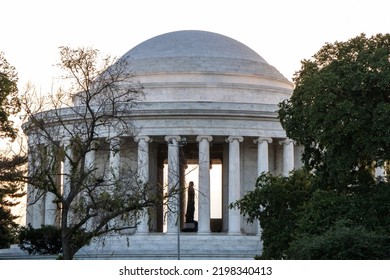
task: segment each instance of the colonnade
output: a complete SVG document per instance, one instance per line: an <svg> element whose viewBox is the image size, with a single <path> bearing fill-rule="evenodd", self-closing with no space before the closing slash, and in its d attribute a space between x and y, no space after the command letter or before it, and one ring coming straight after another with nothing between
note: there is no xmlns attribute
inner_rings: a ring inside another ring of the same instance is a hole
<svg viewBox="0 0 390 280"><path fill-rule="evenodd" d="M210 233L210 146L214 138L210 135L200 135L195 138L198 144L198 154L199 176L198 183L200 195L198 197L198 234L205 234ZM237 201L241 196L241 182L240 147L245 137L232 135L225 138L225 140L228 145L228 172L227 176L228 204ZM253 141L257 146L257 174L270 171L269 164L269 144L276 140L283 146L283 175L287 176L290 171L294 169L294 144L292 140L288 139L281 140L268 137L259 137ZM164 138L168 146L168 153L167 157L168 167L168 193L174 190L179 186L180 178L180 172L179 155L182 137L178 135L169 135ZM133 139L138 143L137 161L138 167L138 176L143 183L148 183L150 178L149 149L150 144L153 140L151 136L139 135ZM176 234L178 230L177 216L179 196L178 192L171 197L170 212L167 213L167 223L166 234ZM120 153L118 152L120 143L118 138L112 138L110 141L110 147L109 162L111 170L110 176L117 177L120 167ZM238 209L229 209L228 214L228 234L236 235L241 233L241 216ZM145 234L149 232L149 228L148 223L149 219L147 209L141 213L139 222L137 229L137 234ZM88 168L95 163L96 152L93 148L85 157L85 163ZM54 222L50 216L49 211L43 211L47 217L43 220L46 225ZM30 219L43 221L39 217L39 211L32 211L34 217L30 217ZM69 174L69 165L65 158L64 165L64 174ZM50 210L49 201L45 203L47 210ZM64 178L64 188L66 185L66 178ZM35 222L34 226L41 226Z"/></svg>

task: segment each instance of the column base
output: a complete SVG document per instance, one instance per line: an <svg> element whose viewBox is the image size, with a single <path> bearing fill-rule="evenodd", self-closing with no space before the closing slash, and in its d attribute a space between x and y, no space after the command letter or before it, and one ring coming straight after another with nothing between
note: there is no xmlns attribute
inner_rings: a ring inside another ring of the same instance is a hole
<svg viewBox="0 0 390 280"><path fill-rule="evenodd" d="M243 233L241 231L237 232L236 231L232 232L233 231L229 231L228 230L227 235L237 236L238 235L243 235Z"/></svg>
<svg viewBox="0 0 390 280"><path fill-rule="evenodd" d="M148 235L151 233L149 232L140 232L136 231L135 234L138 235Z"/></svg>
<svg viewBox="0 0 390 280"><path fill-rule="evenodd" d="M185 232L198 232L198 222L196 221L192 222L187 222L185 223L183 228L182 231Z"/></svg>
<svg viewBox="0 0 390 280"><path fill-rule="evenodd" d="M176 232L166 232L163 234L168 235L178 235L178 234L177 230Z"/></svg>

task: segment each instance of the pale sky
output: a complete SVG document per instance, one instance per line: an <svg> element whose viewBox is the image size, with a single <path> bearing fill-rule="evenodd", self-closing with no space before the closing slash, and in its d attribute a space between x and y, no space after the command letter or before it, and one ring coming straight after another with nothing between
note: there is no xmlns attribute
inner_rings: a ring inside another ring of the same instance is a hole
<svg viewBox="0 0 390 280"><path fill-rule="evenodd" d="M258 53L269 63L274 66L287 78L291 80L293 73L299 69L301 60L312 56L326 42L342 41L354 37L363 32L368 35L390 32L390 0L242 0L236 1L222 0L125 0L0 0L0 11L1 27L0 48L11 65L16 67L20 77L19 89L23 88L28 80L44 93L49 93L53 78L58 69L54 66L58 61L59 56L58 47L64 45L72 47L93 47L98 49L104 54L109 54L120 57L133 47L147 39L167 32L192 29L210 31L225 35L244 43Z"/></svg>

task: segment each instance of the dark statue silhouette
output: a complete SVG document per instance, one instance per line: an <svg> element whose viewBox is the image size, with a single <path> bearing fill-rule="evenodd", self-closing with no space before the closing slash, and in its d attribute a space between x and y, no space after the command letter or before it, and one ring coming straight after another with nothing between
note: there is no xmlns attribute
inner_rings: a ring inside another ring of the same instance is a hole
<svg viewBox="0 0 390 280"><path fill-rule="evenodd" d="M194 183L191 181L189 184L188 190L187 201L186 219L186 223L193 223L194 221L195 203L195 198Z"/></svg>
<svg viewBox="0 0 390 280"><path fill-rule="evenodd" d="M194 184L191 180L189 183L187 197L186 221L183 231L192 232L197 232L198 228L198 222L194 220L195 206L195 195Z"/></svg>

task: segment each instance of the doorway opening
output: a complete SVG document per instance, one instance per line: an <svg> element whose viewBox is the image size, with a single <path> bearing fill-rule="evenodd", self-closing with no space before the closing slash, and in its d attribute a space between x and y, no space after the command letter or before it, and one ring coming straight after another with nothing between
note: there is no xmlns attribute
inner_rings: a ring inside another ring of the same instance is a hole
<svg viewBox="0 0 390 280"><path fill-rule="evenodd" d="M212 232L218 232L222 231L222 162L218 159L216 160L211 160L210 169L210 228ZM191 181L194 183L195 197L195 208L194 219L198 222L199 197L200 196L198 183L199 181L199 166L196 160L188 160L184 178L185 178L183 187L185 188L182 194L181 200L182 204L181 207L182 225L185 217L187 206L187 190L188 186ZM168 164L164 162L164 186L166 186L168 182L167 173L168 175Z"/></svg>

